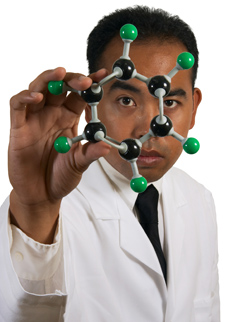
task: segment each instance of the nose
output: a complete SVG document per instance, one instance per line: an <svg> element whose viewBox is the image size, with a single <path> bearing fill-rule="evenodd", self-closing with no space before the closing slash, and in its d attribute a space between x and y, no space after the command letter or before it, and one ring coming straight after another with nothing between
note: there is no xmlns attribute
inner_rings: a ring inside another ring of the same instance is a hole
<svg viewBox="0 0 236 322"><path fill-rule="evenodd" d="M150 128L150 124L153 118L159 114L159 110L158 105L159 104L158 99L153 98L153 100L148 100L145 104L141 110L140 108L140 112L136 117L134 130L134 134L133 132L135 138L139 138L148 133Z"/></svg>

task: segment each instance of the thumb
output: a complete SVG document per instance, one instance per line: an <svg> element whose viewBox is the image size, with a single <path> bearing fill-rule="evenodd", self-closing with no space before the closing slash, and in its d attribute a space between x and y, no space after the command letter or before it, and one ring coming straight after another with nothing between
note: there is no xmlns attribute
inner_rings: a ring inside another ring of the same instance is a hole
<svg viewBox="0 0 236 322"><path fill-rule="evenodd" d="M90 164L100 158L105 156L110 152L111 146L104 142L100 141L101 142L95 143L87 142L87 143L75 149L74 153L75 165L77 169L76 170L82 174L89 166Z"/></svg>

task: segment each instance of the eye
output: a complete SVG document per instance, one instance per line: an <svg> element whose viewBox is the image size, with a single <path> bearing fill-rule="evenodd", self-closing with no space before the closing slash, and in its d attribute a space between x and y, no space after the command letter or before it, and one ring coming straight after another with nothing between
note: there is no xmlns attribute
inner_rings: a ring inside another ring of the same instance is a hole
<svg viewBox="0 0 236 322"><path fill-rule="evenodd" d="M171 108L175 108L178 104L178 102L174 100L165 100L164 103L164 107Z"/></svg>
<svg viewBox="0 0 236 322"><path fill-rule="evenodd" d="M118 99L118 102L123 106L136 106L136 105L133 99L129 97L122 97Z"/></svg>

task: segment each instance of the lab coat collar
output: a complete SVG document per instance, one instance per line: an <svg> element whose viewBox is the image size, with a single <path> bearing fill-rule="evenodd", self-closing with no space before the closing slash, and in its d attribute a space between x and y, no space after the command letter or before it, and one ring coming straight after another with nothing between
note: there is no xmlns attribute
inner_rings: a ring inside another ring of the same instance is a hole
<svg viewBox="0 0 236 322"><path fill-rule="evenodd" d="M130 186L130 180L129 180L120 173L107 162L105 158L100 158L98 162L99 162L102 168L112 182L113 185L122 197L129 208L132 212L137 198L138 194L131 189ZM161 196L162 188L162 177L161 179L152 183L155 186L159 193L159 196ZM128 164L127 162L127 166L129 166Z"/></svg>
<svg viewBox="0 0 236 322"><path fill-rule="evenodd" d="M103 158L100 158L98 162L99 162L103 170L106 174L109 179L112 183L112 184L125 201L125 202L131 211L132 210L137 197L137 193L134 192L130 187L130 181L115 169ZM129 166L128 163L127 166Z"/></svg>
<svg viewBox="0 0 236 322"><path fill-rule="evenodd" d="M84 172L82 179L80 183L76 189L79 190L88 202L91 208L93 217L97 219L105 220L120 219L120 217L117 206L117 201L115 197L114 199L115 193L115 187L111 185L111 183L108 177L102 168L98 161L91 163L88 171ZM113 211L110 210L113 209Z"/></svg>

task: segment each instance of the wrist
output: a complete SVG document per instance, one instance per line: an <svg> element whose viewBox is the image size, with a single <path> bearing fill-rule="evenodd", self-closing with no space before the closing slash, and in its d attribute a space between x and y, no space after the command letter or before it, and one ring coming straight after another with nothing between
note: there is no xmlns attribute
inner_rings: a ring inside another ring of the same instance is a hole
<svg viewBox="0 0 236 322"><path fill-rule="evenodd" d="M22 230L26 234L30 237L37 241L41 243L48 244L52 243L57 225L61 200L52 201L48 200L37 203L29 204L22 203L20 199L14 189L10 195L10 218L11 224L13 224Z"/></svg>

